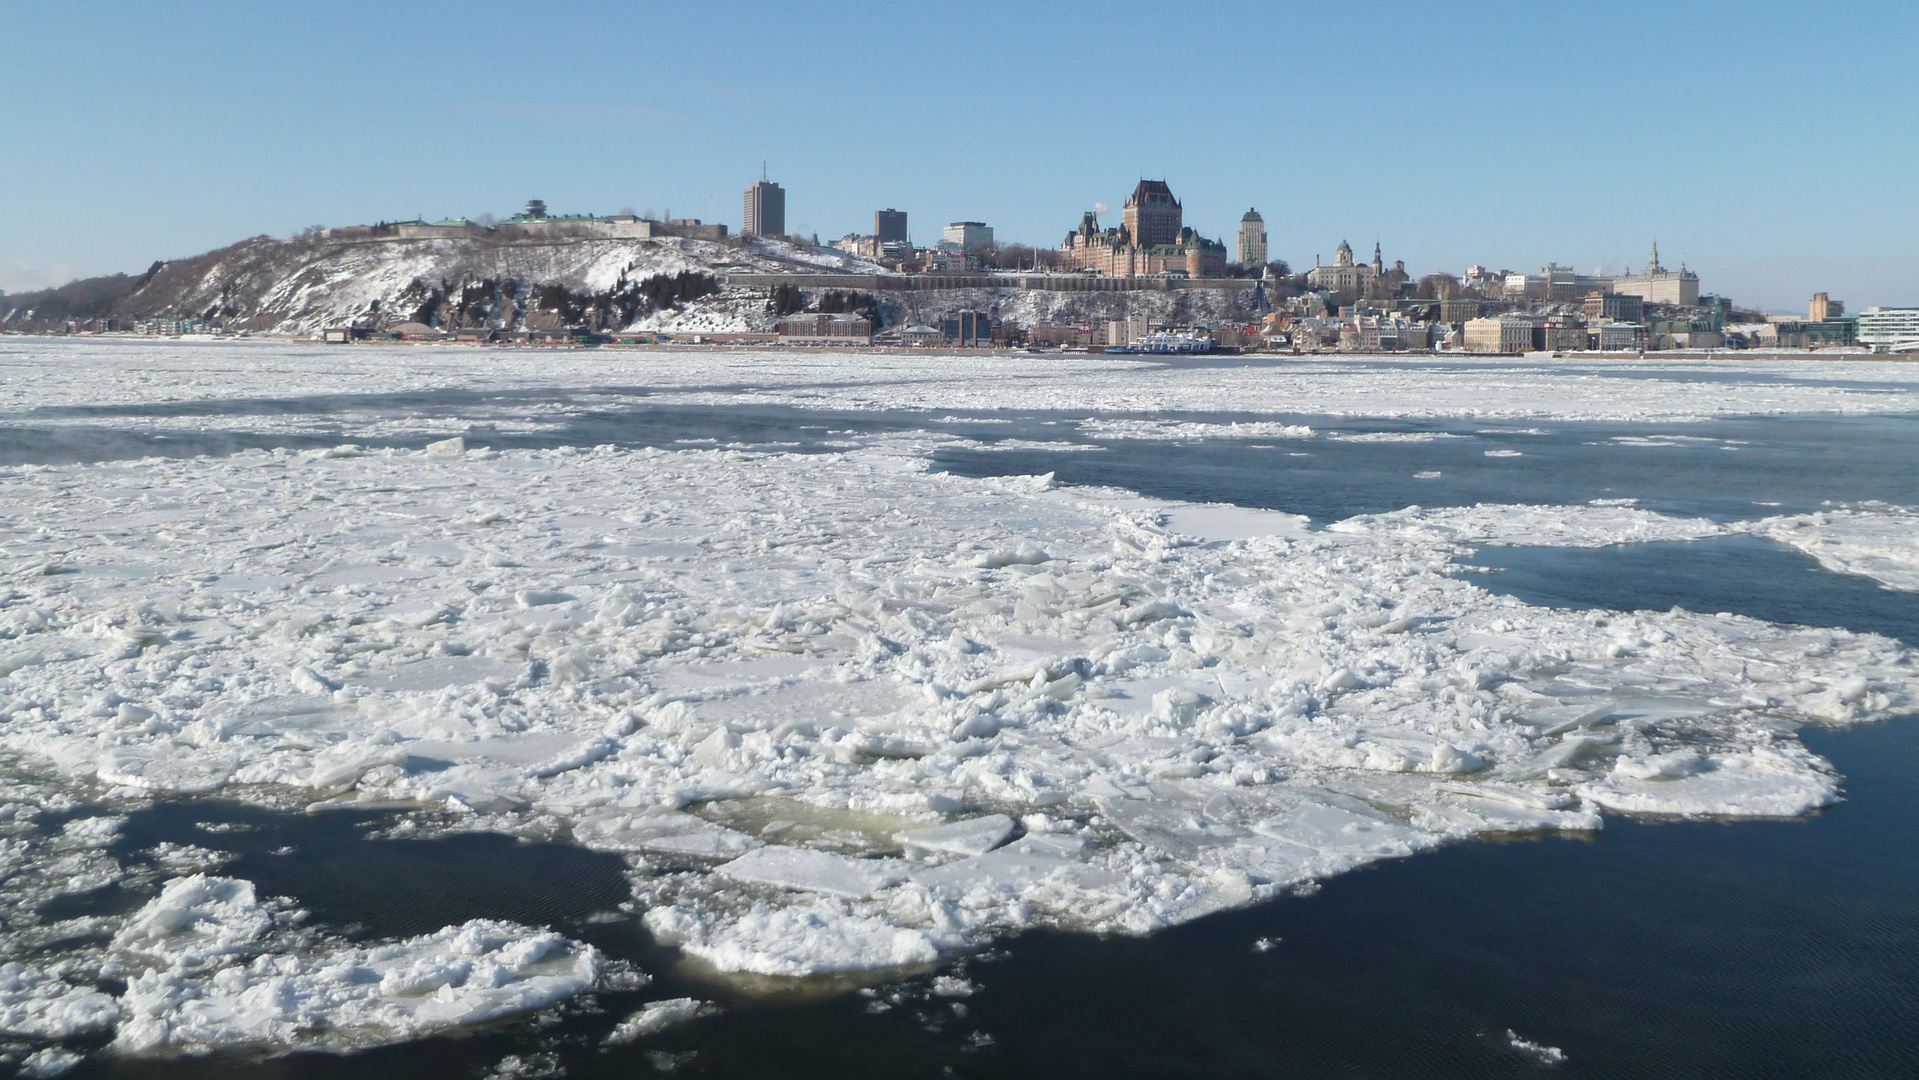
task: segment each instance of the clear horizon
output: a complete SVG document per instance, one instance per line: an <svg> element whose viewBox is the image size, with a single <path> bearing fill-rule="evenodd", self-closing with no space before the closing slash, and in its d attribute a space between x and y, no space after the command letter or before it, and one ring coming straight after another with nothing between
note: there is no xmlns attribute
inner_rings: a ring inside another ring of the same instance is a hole
<svg viewBox="0 0 1919 1080"><path fill-rule="evenodd" d="M1912 5L1854 4L1826 18L1783 4L1616 5L1569 10L1472 3L1439 20L1429 7L1386 3L1347 8L1213 4L1169 14L1160 6L978 4L926 13L868 4L800 8L736 4L659 10L581 1L529 12L495 2L396 10L353 1L315 12L212 3L14 12L11 55L0 82L15 107L0 124L12 157L5 190L14 211L0 230L0 290L19 292L213 250L252 235L414 217L510 215L532 196L559 212L647 211L739 225L742 189L766 168L786 190L789 229L827 239L871 230L874 209L902 208L922 244L950 220L985 220L1001 241L1053 247L1095 203L1118 207L1139 177L1164 178L1184 203L1187 224L1227 242L1249 205L1265 217L1272 255L1304 270L1345 240L1368 258L1375 242L1416 276L1480 265L1532 272L1549 261L1612 272L1642 265L1654 239L1665 262L1698 270L1703 289L1767 311L1801 310L1818 290L1859 308L1919 304L1919 224L1910 208L1919 90L1901 66L1919 20Z"/></svg>

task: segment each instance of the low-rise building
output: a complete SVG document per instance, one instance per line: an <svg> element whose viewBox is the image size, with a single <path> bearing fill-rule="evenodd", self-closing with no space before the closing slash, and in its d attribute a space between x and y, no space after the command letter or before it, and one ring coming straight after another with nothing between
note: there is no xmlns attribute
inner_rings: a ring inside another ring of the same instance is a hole
<svg viewBox="0 0 1919 1080"><path fill-rule="evenodd" d="M1642 323L1601 323L1595 329L1593 335L1596 347L1602 351L1643 351L1649 347L1651 339L1650 329Z"/></svg>
<svg viewBox="0 0 1919 1080"><path fill-rule="evenodd" d="M1535 348L1555 352L1584 351L1590 348L1589 332L1585 325L1568 320L1553 319L1541 325L1535 335Z"/></svg>
<svg viewBox="0 0 1919 1080"><path fill-rule="evenodd" d="M1339 327L1339 352L1378 352L1381 348L1380 320L1372 316L1358 316L1342 320Z"/></svg>
<svg viewBox="0 0 1919 1080"><path fill-rule="evenodd" d="M943 335L947 343L961 348L990 347L993 340L996 321L986 313L970 310L962 310L943 320Z"/></svg>
<svg viewBox="0 0 1919 1080"><path fill-rule="evenodd" d="M1479 317L1481 312L1481 301L1474 299L1457 298L1440 301L1440 322L1452 324L1461 324Z"/></svg>
<svg viewBox="0 0 1919 1080"><path fill-rule="evenodd" d="M870 345L872 340L873 330L870 320L856 315L818 313L792 314L776 324L777 340L781 343L829 345Z"/></svg>
<svg viewBox="0 0 1919 1080"><path fill-rule="evenodd" d="M1602 321L1624 323L1637 323L1644 319L1644 299L1637 295L1610 294L1596 291L1588 294L1584 299L1583 308L1586 319L1590 322Z"/></svg>
<svg viewBox="0 0 1919 1080"><path fill-rule="evenodd" d="M1535 320L1518 315L1471 319L1464 325L1464 346L1467 351L1489 353L1523 353L1534 348Z"/></svg>
<svg viewBox="0 0 1919 1080"><path fill-rule="evenodd" d="M1815 348L1820 347L1851 346L1858 344L1859 318L1855 316L1834 315L1815 322L1808 322L1805 327L1810 346Z"/></svg>
<svg viewBox="0 0 1919 1080"><path fill-rule="evenodd" d="M1150 333L1152 329L1149 319L1143 315L1133 315L1123 319L1109 320L1104 324L1104 344L1110 347L1125 347L1133 345L1138 339Z"/></svg>
<svg viewBox="0 0 1919 1080"><path fill-rule="evenodd" d="M1919 347L1919 307L1888 307L1874 306L1867 308L1857 316L1858 324L1858 344L1882 347Z"/></svg>
<svg viewBox="0 0 1919 1080"><path fill-rule="evenodd" d="M1763 348L1800 349L1811 347L1811 340L1804 320L1791 320L1769 319L1767 323L1750 328L1749 337L1754 347Z"/></svg>

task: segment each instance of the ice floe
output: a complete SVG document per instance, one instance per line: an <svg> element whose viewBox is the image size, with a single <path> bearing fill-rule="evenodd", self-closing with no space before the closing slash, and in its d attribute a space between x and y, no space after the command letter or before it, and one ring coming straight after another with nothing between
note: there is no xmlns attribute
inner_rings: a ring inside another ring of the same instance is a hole
<svg viewBox="0 0 1919 1080"><path fill-rule="evenodd" d="M114 943L112 967L128 976L113 1045L122 1052L137 1053L168 1047L311 1045L336 1048L392 1040L536 1010L578 994L592 985L599 966L595 951L549 932L481 919L406 940L371 946L340 946L312 951L274 940L283 913L256 899L250 882L196 875L167 883L161 894L133 917Z"/></svg>

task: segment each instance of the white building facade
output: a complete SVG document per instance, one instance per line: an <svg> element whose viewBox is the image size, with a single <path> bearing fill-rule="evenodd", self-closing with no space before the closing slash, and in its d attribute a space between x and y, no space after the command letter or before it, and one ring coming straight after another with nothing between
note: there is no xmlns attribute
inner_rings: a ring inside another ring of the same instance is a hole
<svg viewBox="0 0 1919 1080"><path fill-rule="evenodd" d="M1858 343L1869 346L1919 348L1919 308L1909 307L1902 308L1873 306L1858 314Z"/></svg>

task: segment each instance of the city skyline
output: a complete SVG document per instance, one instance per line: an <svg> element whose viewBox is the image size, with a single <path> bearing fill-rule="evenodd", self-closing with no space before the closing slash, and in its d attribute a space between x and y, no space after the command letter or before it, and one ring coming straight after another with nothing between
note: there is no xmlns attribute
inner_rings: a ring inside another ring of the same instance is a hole
<svg viewBox="0 0 1919 1080"><path fill-rule="evenodd" d="M645 15L591 2L559 6L542 23L578 54L562 65L519 56L502 67L493 34L525 18L518 8L479 3L450 28L437 7L382 14L383 33L412 47L404 65L326 45L361 32L365 4L296 15L207 3L112 15L41 9L16 14L19 38L77 43L20 57L0 77L11 98L36 104L0 122L17 164L5 187L22 211L0 226L0 289L15 292L203 252L251 235L412 216L505 215L534 195L569 213L653 206L738 228L740 191L762 168L787 191L787 229L828 240L869 229L877 208L908 210L919 244L947 221L986 221L1001 241L1051 247L1096 203L1117 207L1139 178L1167 178L1200 235L1230 242L1248 205L1264 214L1271 256L1304 270L1339 244L1385 242L1416 276L1478 264L1527 271L1552 261L1613 272L1639 265L1650 240L1744 304L1787 311L1821 290L1855 305L1919 303L1919 225L1904 208L1919 137L1896 119L1919 103L1894 61L1919 12L1866 4L1824 21L1780 5L1694 7L1681 18L1648 4L1552 13L1493 4L1405 39L1399 5L1366 5L1328 23L1307 7L1214 5L1180 17L1185 38L1204 53L1267 40L1271 59L1250 74L1138 93L1136 74L1059 64L1056 52L1079 40L1136 52L1167 45L1135 8L972 6L967 23L984 31L964 76L1005 93L954 95L915 75L805 62L806 56L913 50L945 29L940 17L860 4L826 11L734 5ZM864 142L808 136L807 109L869 110ZM943 154L940 131L962 124L996 133L981 153ZM1339 77L1337 105L1312 106L1317 79ZM758 34L739 39L725 29L750 9ZM1790 44L1791 66L1767 59ZM288 65L287 48L313 59Z"/></svg>

